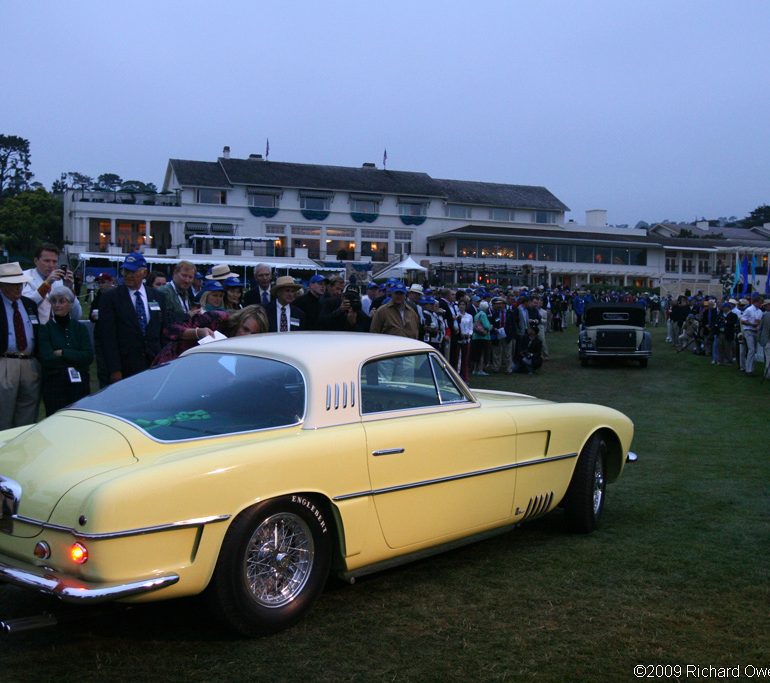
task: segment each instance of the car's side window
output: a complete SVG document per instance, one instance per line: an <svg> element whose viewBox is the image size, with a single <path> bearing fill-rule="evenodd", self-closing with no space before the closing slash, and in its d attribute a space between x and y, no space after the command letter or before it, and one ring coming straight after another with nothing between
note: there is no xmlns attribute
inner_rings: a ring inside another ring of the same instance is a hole
<svg viewBox="0 0 770 683"><path fill-rule="evenodd" d="M361 373L361 405L363 414L395 410L400 410L439 405L440 401L433 374L429 354L410 355L385 358L371 361L363 366Z"/></svg>
<svg viewBox="0 0 770 683"><path fill-rule="evenodd" d="M362 400L362 414L430 407L448 403L464 402L468 400L452 379L445 366L435 354L422 353L411 355L379 359L365 364L362 369L360 383Z"/></svg>
<svg viewBox="0 0 770 683"><path fill-rule="evenodd" d="M455 383L447 371L442 361L441 362L434 354L431 358L432 364L439 392L440 399L442 404L449 403L464 402L468 400Z"/></svg>

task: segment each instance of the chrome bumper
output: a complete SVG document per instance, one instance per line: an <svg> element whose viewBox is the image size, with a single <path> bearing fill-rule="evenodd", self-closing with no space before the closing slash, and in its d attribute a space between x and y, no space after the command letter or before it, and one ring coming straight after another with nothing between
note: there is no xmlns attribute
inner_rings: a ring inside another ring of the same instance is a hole
<svg viewBox="0 0 770 683"><path fill-rule="evenodd" d="M96 584L84 582L40 568L30 566L23 569L11 566L0 561L0 581L56 597L65 602L72 603L97 603L116 600L161 589L179 582L179 576L175 574L153 577L133 582Z"/></svg>
<svg viewBox="0 0 770 683"><path fill-rule="evenodd" d="M637 462L638 458L638 456L635 452L631 451L630 450L627 454L626 461L628 463L632 463Z"/></svg>

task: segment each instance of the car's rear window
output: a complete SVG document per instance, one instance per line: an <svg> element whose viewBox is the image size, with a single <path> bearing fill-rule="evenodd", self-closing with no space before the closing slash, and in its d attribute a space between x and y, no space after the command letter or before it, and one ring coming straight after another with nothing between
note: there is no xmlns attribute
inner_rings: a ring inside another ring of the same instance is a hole
<svg viewBox="0 0 770 683"><path fill-rule="evenodd" d="M305 408L305 385L301 373L291 365L271 359L232 354L203 353L190 355L123 380L77 402L71 408L103 412L128 420L158 440L171 441L214 436L297 424L303 419Z"/></svg>

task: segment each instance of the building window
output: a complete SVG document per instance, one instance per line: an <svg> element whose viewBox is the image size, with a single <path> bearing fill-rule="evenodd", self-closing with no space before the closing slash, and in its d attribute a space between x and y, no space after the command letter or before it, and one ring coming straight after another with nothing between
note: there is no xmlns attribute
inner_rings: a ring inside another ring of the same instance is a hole
<svg viewBox="0 0 770 683"><path fill-rule="evenodd" d="M589 246L575 246L575 261L579 263L593 263L594 260L593 255L593 248Z"/></svg>
<svg viewBox="0 0 770 683"><path fill-rule="evenodd" d="M453 218L470 219L472 215L472 208L466 205L452 204L447 204L447 216Z"/></svg>
<svg viewBox="0 0 770 683"><path fill-rule="evenodd" d="M510 209L500 208L491 208L489 216L490 220L511 222L515 222L515 211Z"/></svg>
<svg viewBox="0 0 770 683"><path fill-rule="evenodd" d="M593 262L597 264L607 265L611 263L611 249L607 247L596 247L594 250L594 257Z"/></svg>
<svg viewBox="0 0 770 683"><path fill-rule="evenodd" d="M421 202L399 201L399 212L401 216L408 216L417 217L426 216L428 203L426 202Z"/></svg>
<svg viewBox="0 0 770 683"><path fill-rule="evenodd" d="M247 196L248 202L248 206L260 208L276 208L278 205L278 199L277 195L269 193L258 193L249 191Z"/></svg>
<svg viewBox="0 0 770 683"><path fill-rule="evenodd" d="M557 249L557 260L561 262L575 262L574 252L573 245L559 244L556 245Z"/></svg>
<svg viewBox="0 0 770 683"><path fill-rule="evenodd" d="M552 224L556 223L556 215L554 212L546 211L535 211L533 214L533 218L535 223L544 224Z"/></svg>
<svg viewBox="0 0 770 683"><path fill-rule="evenodd" d="M371 257L371 260L377 262L388 261L388 245L387 241L361 241L361 255Z"/></svg>
<svg viewBox="0 0 770 683"><path fill-rule="evenodd" d="M666 254L665 261L665 271L668 273L678 273L678 264L677 253Z"/></svg>
<svg viewBox="0 0 770 683"><path fill-rule="evenodd" d="M478 244L476 240L458 239L457 242L457 256L462 257L477 257L478 253Z"/></svg>
<svg viewBox="0 0 770 683"><path fill-rule="evenodd" d="M556 260L556 245L552 245L540 244L538 247L539 259L537 260L544 261L552 261Z"/></svg>
<svg viewBox="0 0 770 683"><path fill-rule="evenodd" d="M681 252L681 273L693 273L694 271L693 252Z"/></svg>
<svg viewBox="0 0 770 683"><path fill-rule="evenodd" d="M265 234L272 235L285 235L285 225L271 224L267 224L265 227Z"/></svg>
<svg viewBox="0 0 770 683"><path fill-rule="evenodd" d="M324 211L328 212L330 209L331 201L331 197L327 196L322 196L304 195L300 195L300 209L308 211Z"/></svg>
<svg viewBox="0 0 770 683"><path fill-rule="evenodd" d="M395 230L394 235L395 242L394 245L395 253L401 255L407 255L411 253L412 247L412 233L408 231Z"/></svg>
<svg viewBox="0 0 770 683"><path fill-rule="evenodd" d="M227 203L226 200L227 192L224 190L219 190L202 188L197 190L196 197L196 202L204 204L219 204L223 205Z"/></svg>
<svg viewBox="0 0 770 683"><path fill-rule="evenodd" d="M710 258L708 254L698 254L698 274L707 274L711 272L710 265Z"/></svg>
<svg viewBox="0 0 770 683"><path fill-rule="evenodd" d="M379 213L379 201L368 199L355 199L351 199L351 212L366 214L375 214Z"/></svg>

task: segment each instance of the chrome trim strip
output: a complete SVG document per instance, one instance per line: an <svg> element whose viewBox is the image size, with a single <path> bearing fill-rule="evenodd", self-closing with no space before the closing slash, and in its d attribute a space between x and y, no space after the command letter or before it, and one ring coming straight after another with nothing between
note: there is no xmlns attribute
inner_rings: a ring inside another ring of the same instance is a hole
<svg viewBox="0 0 770 683"><path fill-rule="evenodd" d="M340 395L339 384L335 383L334 394L334 406L335 410L338 410L340 405Z"/></svg>
<svg viewBox="0 0 770 683"><path fill-rule="evenodd" d="M87 583L37 567L17 568L0 561L0 581L54 596L65 602L84 602L95 603L119 599L168 587L178 582L180 577L176 574L153 577L133 582L102 584Z"/></svg>
<svg viewBox="0 0 770 683"><path fill-rule="evenodd" d="M389 449L384 449L373 451L372 454L373 456L377 456L403 453L406 450L403 448L391 448Z"/></svg>
<svg viewBox="0 0 770 683"><path fill-rule="evenodd" d="M331 408L331 385L327 383L326 394L326 409L328 412Z"/></svg>
<svg viewBox="0 0 770 683"><path fill-rule="evenodd" d="M342 400L342 404L343 408L347 408L348 398L348 388L347 383L343 382L342 387L342 393L343 395Z"/></svg>
<svg viewBox="0 0 770 683"><path fill-rule="evenodd" d="M112 532L94 533L81 532L73 528L41 521L15 514L12 519L50 530L70 533L77 538L87 540L101 540L135 536L202 526L207 524L227 521L232 515L223 515L211 516L147 527Z"/></svg>
<svg viewBox="0 0 770 683"><path fill-rule="evenodd" d="M355 382L351 380L350 385L351 404L351 408L355 408L355 393L356 391L355 386Z"/></svg>
<svg viewBox="0 0 770 683"><path fill-rule="evenodd" d="M363 497L380 495L392 492L411 489L479 476L525 467L577 457L578 453L570 453L562 455L553 456L495 467L481 470L411 483L341 495L333 497L333 501L340 501Z"/></svg>

